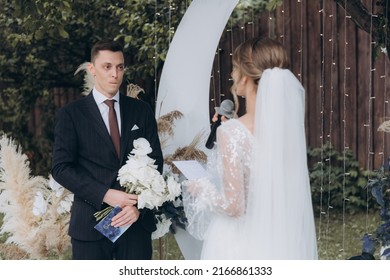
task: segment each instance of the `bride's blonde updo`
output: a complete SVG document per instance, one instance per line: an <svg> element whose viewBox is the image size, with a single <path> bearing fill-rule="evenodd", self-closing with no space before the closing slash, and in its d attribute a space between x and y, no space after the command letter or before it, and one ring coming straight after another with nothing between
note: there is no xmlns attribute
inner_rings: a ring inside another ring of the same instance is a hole
<svg viewBox="0 0 390 280"><path fill-rule="evenodd" d="M238 46L233 53L233 66L239 70L240 76L247 76L253 79L257 85L264 70L269 68L271 69L275 67L282 68L289 68L289 62L286 50L282 44L270 38L254 38L249 40L248 40Z"/></svg>

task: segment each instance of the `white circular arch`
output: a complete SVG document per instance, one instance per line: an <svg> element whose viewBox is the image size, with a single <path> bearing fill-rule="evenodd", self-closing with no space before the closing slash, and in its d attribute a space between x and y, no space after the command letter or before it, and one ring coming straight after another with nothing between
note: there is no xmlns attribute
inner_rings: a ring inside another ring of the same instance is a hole
<svg viewBox="0 0 390 280"><path fill-rule="evenodd" d="M163 149L164 155L171 154L179 147L188 146L198 134L203 132L207 133L210 129L209 116L209 94L210 78L214 57L221 35L232 12L239 0L194 0L188 8L179 25L170 45L162 73L157 97L156 114L157 119L162 116L176 110L181 112L184 116L175 122L173 138L168 140ZM195 239L184 231L178 229L175 237L185 259L199 259L202 242ZM203 150L207 152L202 144Z"/></svg>
<svg viewBox="0 0 390 280"><path fill-rule="evenodd" d="M178 147L184 147L191 143L195 136L200 132L204 131L208 132L210 128L209 117L209 97L210 77L215 54L221 35L232 12L239 0L194 0L188 8L181 21L170 45L164 65L159 86L156 107L156 119L175 110L179 111L185 116L175 123L174 133L174 137L167 146L168 151L164 152L171 153Z"/></svg>

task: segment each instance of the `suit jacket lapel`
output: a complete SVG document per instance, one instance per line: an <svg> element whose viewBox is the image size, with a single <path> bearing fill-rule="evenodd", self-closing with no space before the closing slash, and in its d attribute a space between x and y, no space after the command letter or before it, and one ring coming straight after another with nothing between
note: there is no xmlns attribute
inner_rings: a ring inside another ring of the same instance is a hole
<svg viewBox="0 0 390 280"><path fill-rule="evenodd" d="M102 138L106 143L107 145L117 157L116 151L111 139L111 137L104 122L102 118L99 110L91 92L88 96L85 97L85 106L84 111L86 115L90 120L91 118L91 123L95 128L97 132Z"/></svg>

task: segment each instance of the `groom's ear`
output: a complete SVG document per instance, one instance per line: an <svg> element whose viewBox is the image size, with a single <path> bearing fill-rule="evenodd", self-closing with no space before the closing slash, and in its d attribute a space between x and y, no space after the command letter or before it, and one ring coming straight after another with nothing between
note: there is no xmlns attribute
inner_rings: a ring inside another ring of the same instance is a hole
<svg viewBox="0 0 390 280"><path fill-rule="evenodd" d="M93 76L95 76L95 67L93 63L91 61L87 66L89 73Z"/></svg>

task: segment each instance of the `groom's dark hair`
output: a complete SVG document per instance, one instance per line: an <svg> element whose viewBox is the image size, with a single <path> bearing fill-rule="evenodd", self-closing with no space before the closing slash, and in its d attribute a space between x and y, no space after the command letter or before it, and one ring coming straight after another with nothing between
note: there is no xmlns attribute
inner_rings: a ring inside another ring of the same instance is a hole
<svg viewBox="0 0 390 280"><path fill-rule="evenodd" d="M98 41L94 44L91 50L91 62L93 63L95 59L99 52L99 51L108 50L114 52L122 52L123 54L123 49L122 45L118 42L111 39L106 39Z"/></svg>

